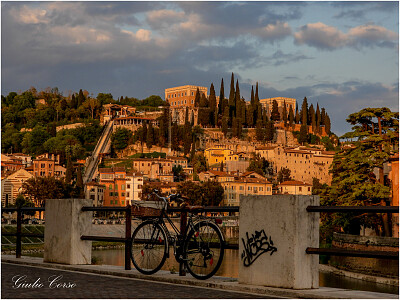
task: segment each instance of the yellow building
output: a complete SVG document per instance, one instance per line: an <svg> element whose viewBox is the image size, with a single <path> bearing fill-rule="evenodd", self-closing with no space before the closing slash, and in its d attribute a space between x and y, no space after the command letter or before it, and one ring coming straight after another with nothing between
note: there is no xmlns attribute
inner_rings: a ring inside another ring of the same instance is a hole
<svg viewBox="0 0 400 300"><path fill-rule="evenodd" d="M235 153L233 152L235 151L228 149L224 149L219 147L217 148L208 148L204 151L204 155L207 161L208 165L220 164L221 162L234 161L239 161L239 155Z"/></svg>

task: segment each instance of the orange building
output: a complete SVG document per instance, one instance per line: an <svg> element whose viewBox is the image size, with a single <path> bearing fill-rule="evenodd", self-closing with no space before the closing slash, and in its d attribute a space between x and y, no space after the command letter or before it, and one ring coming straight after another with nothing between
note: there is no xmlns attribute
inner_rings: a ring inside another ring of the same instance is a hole
<svg viewBox="0 0 400 300"><path fill-rule="evenodd" d="M181 86L165 89L165 100L169 102L170 106L175 108L178 107L194 107L194 102L196 94L197 89L199 89L200 95L203 94L207 97L207 93L208 89L205 87L190 85L184 85L186 86Z"/></svg>
<svg viewBox="0 0 400 300"><path fill-rule="evenodd" d="M117 168L99 168L100 181L99 182L100 184L105 186L104 191L104 199L103 206L124 206L128 204L126 200L126 181L127 181L125 168L121 168L115 167Z"/></svg>

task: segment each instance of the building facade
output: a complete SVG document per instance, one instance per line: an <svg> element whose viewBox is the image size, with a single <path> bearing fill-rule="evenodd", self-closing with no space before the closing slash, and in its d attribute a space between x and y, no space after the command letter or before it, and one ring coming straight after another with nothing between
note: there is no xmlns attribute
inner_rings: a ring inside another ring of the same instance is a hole
<svg viewBox="0 0 400 300"><path fill-rule="evenodd" d="M194 102L196 94L197 89L199 89L200 95L203 94L207 97L208 88L204 87L192 85L184 85L186 86L181 86L165 89L165 100L169 103L171 108L190 107L194 107Z"/></svg>
<svg viewBox="0 0 400 300"><path fill-rule="evenodd" d="M262 106L266 109L268 117L269 116L270 116L272 111L273 103L274 99L277 102L278 106L278 110L281 115L282 115L284 105L286 105L286 109L287 113L289 113L290 105L293 109L294 114L295 113L296 105L296 99L292 98L282 97L273 97L275 98L260 99L260 102Z"/></svg>
<svg viewBox="0 0 400 300"><path fill-rule="evenodd" d="M2 180L1 185L1 196L2 206L10 205L14 204L16 199L19 194L23 192L22 186L25 181L29 179L34 177L33 175L24 169L21 169L16 171L7 177Z"/></svg>
<svg viewBox="0 0 400 300"><path fill-rule="evenodd" d="M285 181L278 185L278 189L281 194L304 195L312 195L312 185L304 182L298 181Z"/></svg>
<svg viewBox="0 0 400 300"><path fill-rule="evenodd" d="M94 202L91 204L96 207L103 206L104 202L104 197L105 185L100 184L96 182L89 182L85 184L85 197L86 199L90 199Z"/></svg>

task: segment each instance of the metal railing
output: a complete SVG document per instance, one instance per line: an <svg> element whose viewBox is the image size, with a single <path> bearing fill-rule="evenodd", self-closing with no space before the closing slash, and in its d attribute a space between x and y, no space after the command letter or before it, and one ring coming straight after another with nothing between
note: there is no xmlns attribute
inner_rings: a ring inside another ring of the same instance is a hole
<svg viewBox="0 0 400 300"><path fill-rule="evenodd" d="M125 212L125 238L121 237L92 236L86 235L81 236L82 240L102 241L113 242L121 242L125 243L125 270L131 270L130 251L131 253L131 232L132 220L131 205L124 207L83 207L81 211L89 211L106 212L108 211ZM187 214L188 210L185 208L169 207L167 211L169 213L176 212L180 212L180 231L184 230L184 226L186 226ZM239 212L239 206L231 206L229 207L206 207L202 210L205 212ZM225 248L234 249L238 249L238 245L234 244L225 244ZM184 275L184 273L180 271L180 275ZM182 266L180 266L180 270L182 270Z"/></svg>
<svg viewBox="0 0 400 300"><path fill-rule="evenodd" d="M318 248L306 247L306 253L309 254L332 255L337 256L360 257L399 260L399 252L393 251L367 251L353 250L330 248ZM337 213L399 213L399 206L308 206L306 209L307 212L314 212Z"/></svg>
<svg viewBox="0 0 400 300"><path fill-rule="evenodd" d="M22 220L23 212L41 211L45 211L45 207L23 207L19 208L2 208L1 211L2 213L13 212L17 212L17 221L16 226L17 228L16 233L4 233L2 232L1 236L16 236L16 258L21 258L22 246L22 237L33 237L44 238L44 234L26 233L22 233Z"/></svg>

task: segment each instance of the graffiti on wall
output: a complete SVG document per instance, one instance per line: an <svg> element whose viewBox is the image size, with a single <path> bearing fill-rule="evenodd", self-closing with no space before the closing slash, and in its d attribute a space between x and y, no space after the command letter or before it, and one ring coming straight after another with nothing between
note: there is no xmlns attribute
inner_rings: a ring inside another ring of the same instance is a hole
<svg viewBox="0 0 400 300"><path fill-rule="evenodd" d="M264 230L259 231L255 231L250 237L247 231L246 234L247 242L243 237L242 240L244 247L244 249L241 255L241 258L243 261L244 266L248 267L261 255L264 253L270 252L270 256L271 255L278 250L275 246L271 238L267 236Z"/></svg>

